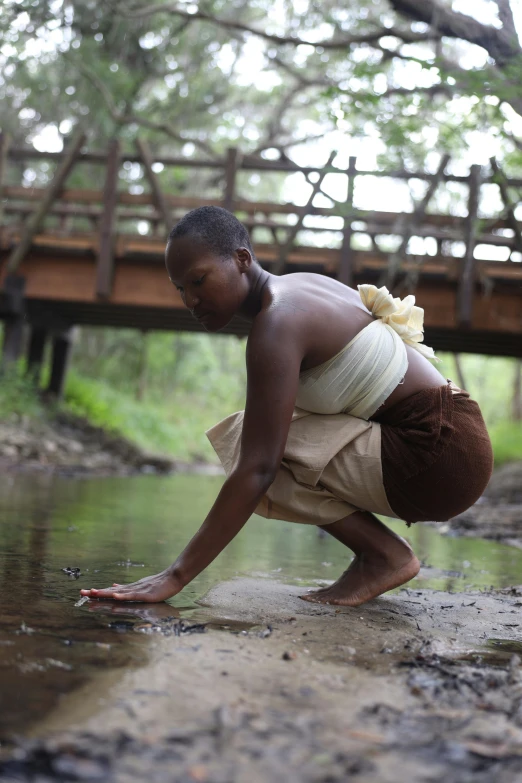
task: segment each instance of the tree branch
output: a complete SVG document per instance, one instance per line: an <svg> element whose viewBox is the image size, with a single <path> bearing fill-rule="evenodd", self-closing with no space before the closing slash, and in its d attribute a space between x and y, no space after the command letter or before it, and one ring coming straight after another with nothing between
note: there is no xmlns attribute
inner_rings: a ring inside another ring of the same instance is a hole
<svg viewBox="0 0 522 783"><path fill-rule="evenodd" d="M123 112L119 111L117 107L111 92L103 81L89 68L85 65L64 54L64 56L93 86L101 95L114 122L120 126L134 124L165 134L176 141L181 144L191 143L207 154L213 159L217 156L210 146L201 140L184 137L178 132L168 123L158 123L127 111Z"/></svg>
<svg viewBox="0 0 522 783"><path fill-rule="evenodd" d="M371 32L358 35L328 38L321 41L315 41L294 36L286 36L271 34L236 20L219 18L202 11L189 13L176 5L164 4L159 4L139 8L133 11L120 11L120 14L128 18L141 18L148 17L157 13L167 13L191 20L199 20L206 21L229 30L234 30L251 34L281 45L289 44L294 46L305 45L332 50L349 48L354 45L365 43L373 43L385 36L395 36L409 43L431 40L438 34L430 33L415 34L410 31L391 27L380 27Z"/></svg>
<svg viewBox="0 0 522 783"><path fill-rule="evenodd" d="M500 66L513 59L516 55L522 53L519 45L505 29L498 29L492 26L481 23L472 17L453 10L437 0L432 0L428 3L424 0L389 0L391 7L402 16L430 25L438 33L444 36L455 38L459 38L484 48Z"/></svg>
<svg viewBox="0 0 522 783"><path fill-rule="evenodd" d="M510 2L510 0L495 0L498 10L498 15L506 34L516 42L518 38L513 14Z"/></svg>

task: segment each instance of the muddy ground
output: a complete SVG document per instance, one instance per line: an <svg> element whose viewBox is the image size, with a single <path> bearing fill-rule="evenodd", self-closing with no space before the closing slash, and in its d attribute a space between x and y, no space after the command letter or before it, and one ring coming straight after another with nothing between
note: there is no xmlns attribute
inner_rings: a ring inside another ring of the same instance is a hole
<svg viewBox="0 0 522 783"><path fill-rule="evenodd" d="M60 708L32 732L34 738L16 741L0 755L1 781L158 781L230 783L372 782L514 783L522 779L522 669L518 651L522 649L522 590L454 594L424 590L403 590L354 609L312 605L297 598L302 589L269 580L240 578L214 587L189 622L212 621L206 632L176 636L177 619L168 616L171 608L128 606L128 632L150 634L150 662L143 668L102 674L87 687L63 697Z"/></svg>

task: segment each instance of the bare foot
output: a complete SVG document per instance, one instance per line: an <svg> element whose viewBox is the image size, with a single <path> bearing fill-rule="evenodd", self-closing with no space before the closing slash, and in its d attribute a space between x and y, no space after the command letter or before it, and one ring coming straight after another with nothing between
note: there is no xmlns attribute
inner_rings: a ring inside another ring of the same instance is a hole
<svg viewBox="0 0 522 783"><path fill-rule="evenodd" d="M335 583L328 587L300 596L303 600L311 602L355 607L409 581L417 575L420 569L420 563L408 545L405 541L402 553L396 553L392 556L381 556L374 554L364 554L354 558L350 566Z"/></svg>

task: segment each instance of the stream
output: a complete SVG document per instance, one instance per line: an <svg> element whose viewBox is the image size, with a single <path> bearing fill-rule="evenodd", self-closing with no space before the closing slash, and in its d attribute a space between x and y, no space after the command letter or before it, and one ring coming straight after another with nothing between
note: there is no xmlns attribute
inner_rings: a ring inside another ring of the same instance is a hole
<svg viewBox="0 0 522 783"><path fill-rule="evenodd" d="M0 477L0 581L2 600L0 607L0 740L27 730L59 704L61 696L81 686L101 672L144 664L151 637L131 631L136 623L173 616L189 620L198 607L197 601L212 585L239 575L273 578L295 585L318 586L335 579L347 566L350 555L334 538L319 536L315 528L253 517L238 537L211 566L166 605L115 605L105 602L87 602L77 607L81 587L103 587L115 582L131 582L162 569L175 558L203 520L222 483L221 477L185 474L163 477L150 475L127 478L72 479L43 474L15 474ZM425 567L409 586L454 591L522 584L522 550L486 540L443 536L433 527L418 525L408 529L401 522L391 522L392 528L409 539Z"/></svg>

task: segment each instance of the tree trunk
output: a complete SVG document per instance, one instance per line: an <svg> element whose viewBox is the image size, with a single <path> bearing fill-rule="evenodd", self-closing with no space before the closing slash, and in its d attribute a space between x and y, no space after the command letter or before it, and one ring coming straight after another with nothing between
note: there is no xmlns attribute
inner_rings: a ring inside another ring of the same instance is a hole
<svg viewBox="0 0 522 783"><path fill-rule="evenodd" d="M463 370L460 354L454 352L454 358L457 376L458 383L459 387L463 390L467 390L467 386Z"/></svg>

